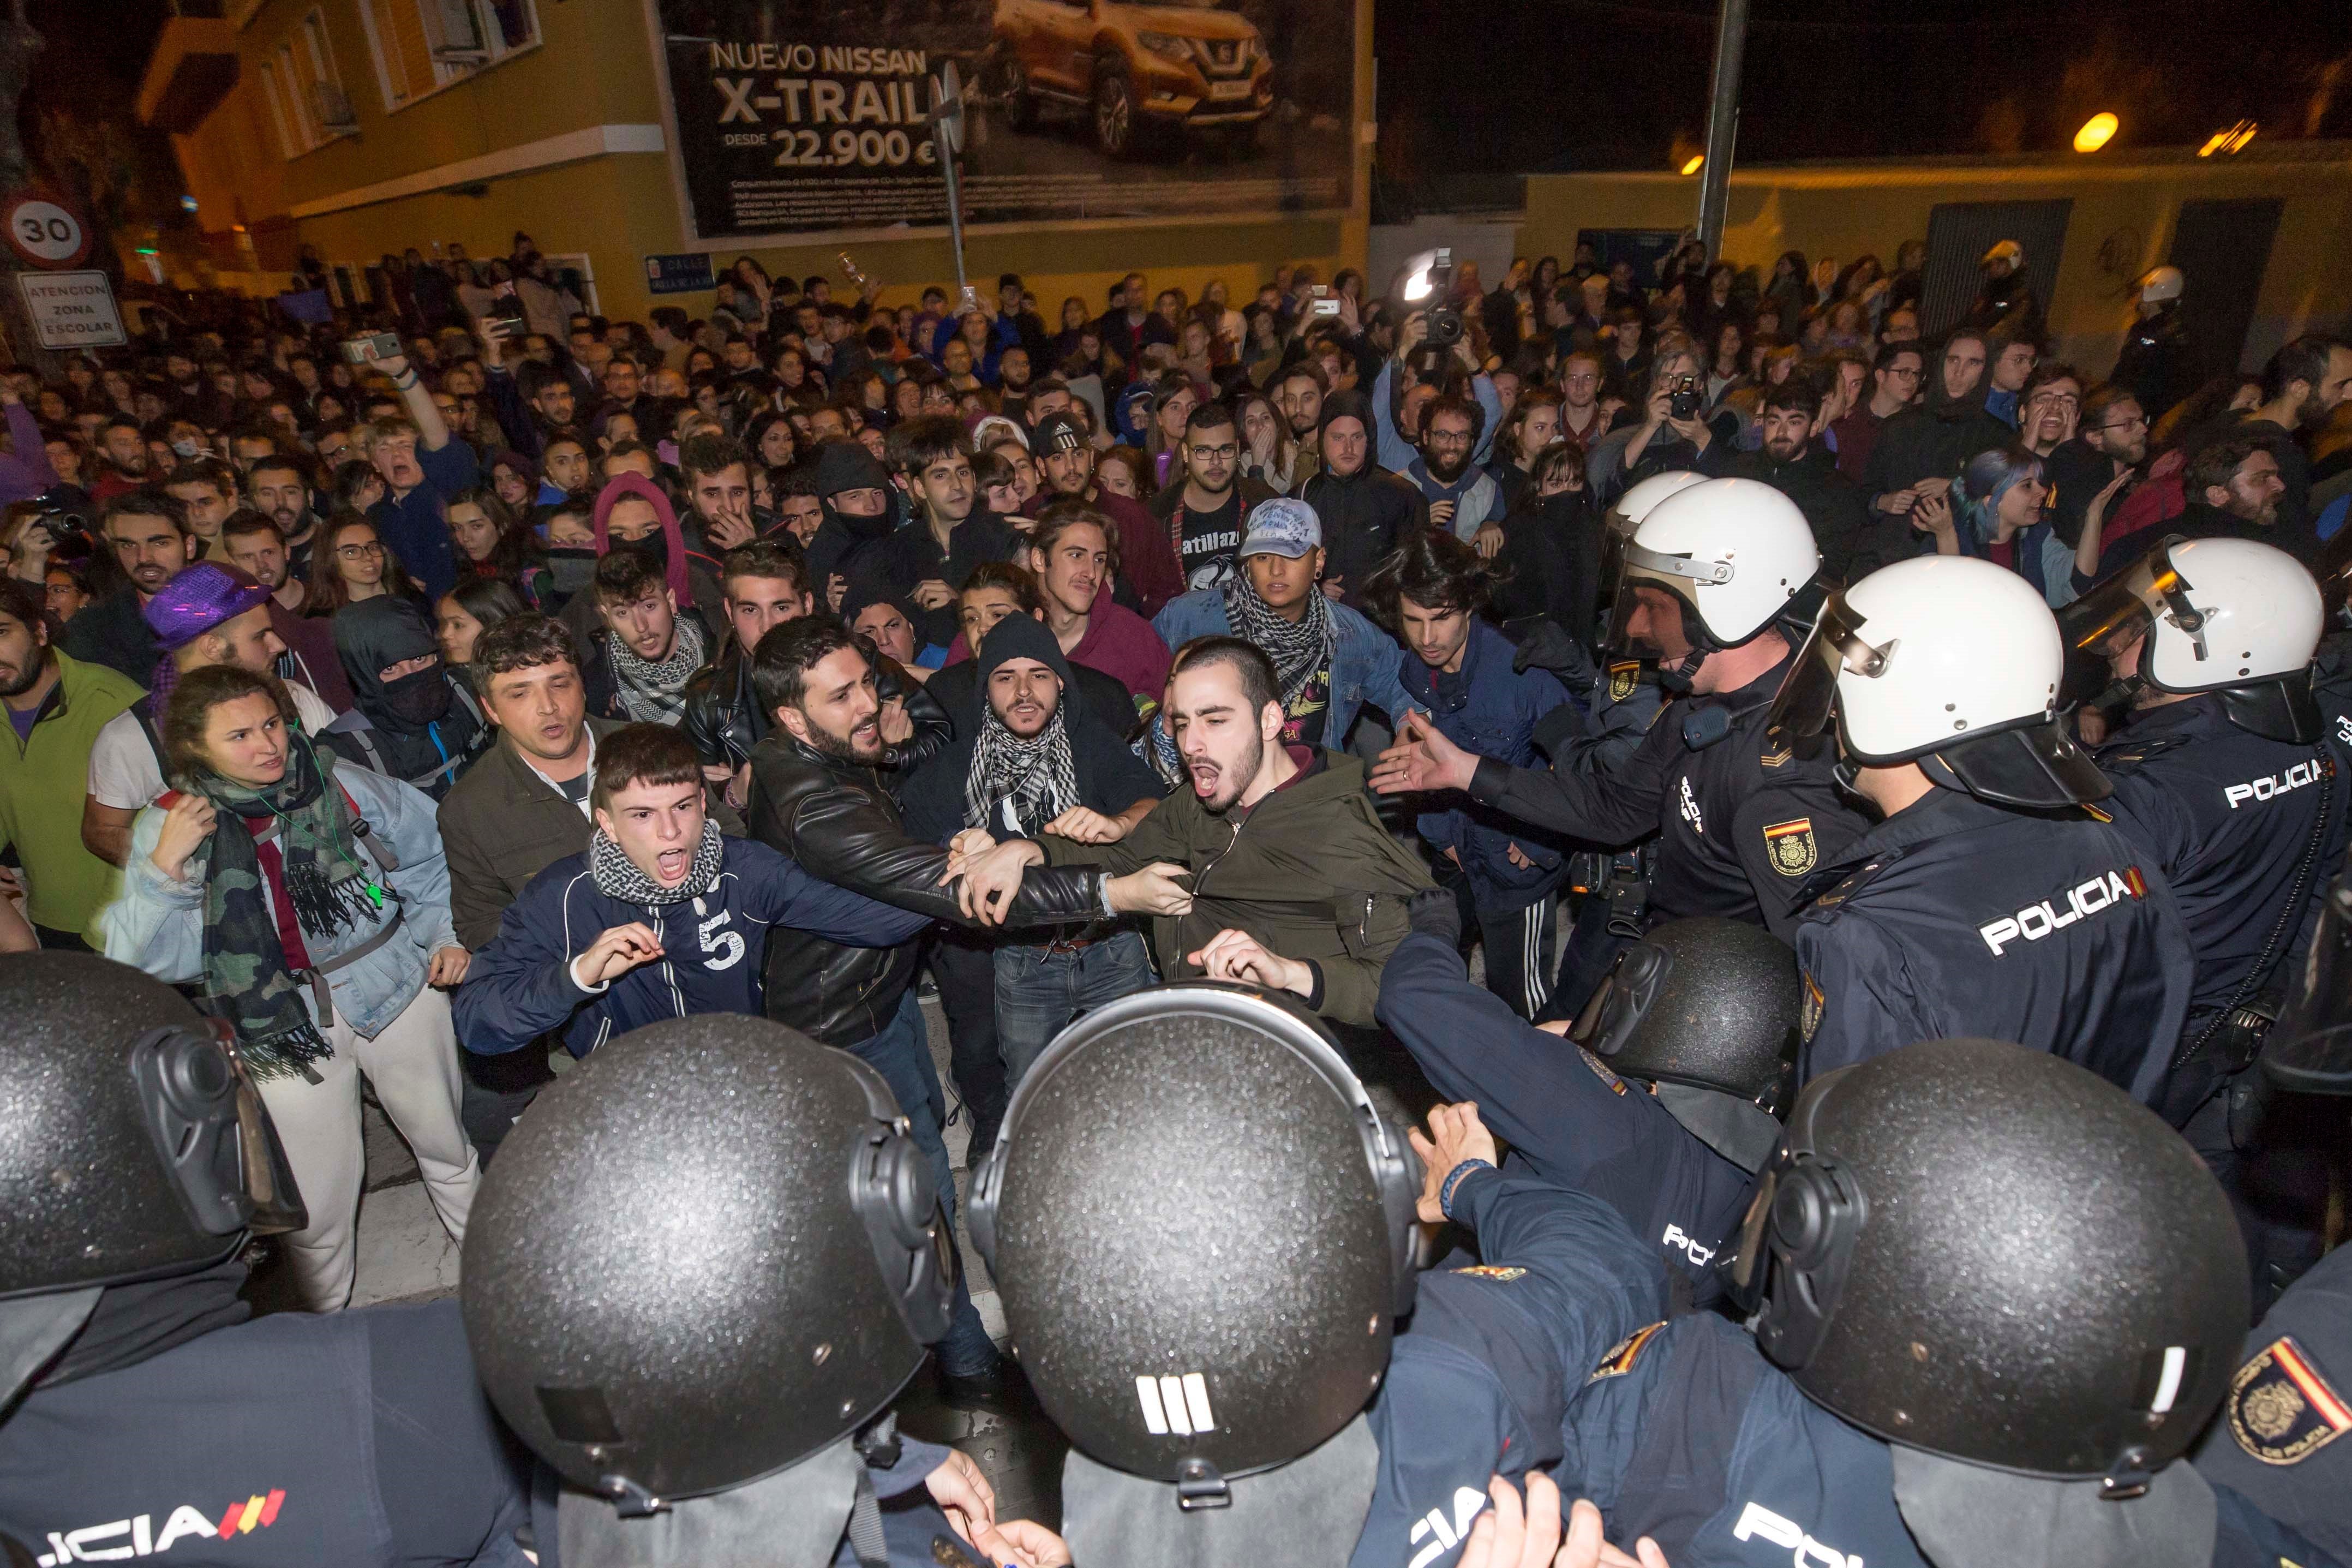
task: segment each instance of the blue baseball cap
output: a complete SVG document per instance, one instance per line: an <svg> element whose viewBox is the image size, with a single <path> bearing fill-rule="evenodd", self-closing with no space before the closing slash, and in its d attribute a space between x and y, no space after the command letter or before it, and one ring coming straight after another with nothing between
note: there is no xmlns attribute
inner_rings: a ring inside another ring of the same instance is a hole
<svg viewBox="0 0 2352 1568"><path fill-rule="evenodd" d="M1242 559L1259 554L1274 554L1296 560L1322 546L1320 521L1312 507L1301 500L1276 496L1261 502L1249 513L1245 536L1236 554Z"/></svg>

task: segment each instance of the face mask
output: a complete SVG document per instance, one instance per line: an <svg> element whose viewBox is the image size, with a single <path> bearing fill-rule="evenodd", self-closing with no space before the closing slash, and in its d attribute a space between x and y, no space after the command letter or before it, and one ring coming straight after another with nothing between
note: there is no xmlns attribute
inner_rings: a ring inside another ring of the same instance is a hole
<svg viewBox="0 0 2352 1568"><path fill-rule="evenodd" d="M607 536L612 549L633 548L649 556L659 564L666 568L668 563L668 541L667 530L656 529L654 532L638 541L624 541L615 536Z"/></svg>
<svg viewBox="0 0 2352 1568"><path fill-rule="evenodd" d="M201 449L199 443L192 439L183 438L170 442L171 450L183 460L193 459L197 457Z"/></svg>
<svg viewBox="0 0 2352 1568"><path fill-rule="evenodd" d="M421 729L443 718L450 705L453 692L442 668L437 667L399 679L383 688L382 701L385 711L393 722L404 729Z"/></svg>
<svg viewBox="0 0 2352 1568"><path fill-rule="evenodd" d="M567 598L585 590L593 581L598 556L593 547L551 547L546 551L546 563L554 589Z"/></svg>

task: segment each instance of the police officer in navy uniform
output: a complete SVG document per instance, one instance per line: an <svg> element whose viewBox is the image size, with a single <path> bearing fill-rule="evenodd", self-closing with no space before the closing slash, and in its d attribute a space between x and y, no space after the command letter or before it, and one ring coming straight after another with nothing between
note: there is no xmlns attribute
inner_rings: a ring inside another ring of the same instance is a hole
<svg viewBox="0 0 2352 1568"><path fill-rule="evenodd" d="M1818 876L1819 896L1798 924L1795 943L1806 982L1805 1079L1921 1039L1972 1036L2011 1039L2087 1067L2149 1105L2161 1105L2194 974L2188 933L2154 857L2079 807L2107 795L2110 785L2061 727L2055 707L2063 662L2058 629L2041 596L2017 574L1975 558L1933 555L1895 563L1830 598L1773 709L1770 731L1784 743L1832 754L1823 733L1833 713L1840 771L1885 819Z"/></svg>
<svg viewBox="0 0 2352 1568"><path fill-rule="evenodd" d="M1841 855L1866 824L1837 794L1831 763L1767 742L1765 718L1792 657L1780 623L1819 573L1820 556L1801 513L1780 493L1753 480L1716 479L1687 487L1652 508L1621 552L1612 644L1656 650L1664 684L1685 694L1667 703L1628 763L1596 774L1513 768L1465 752L1424 726L1411 722L1370 777L1380 793L1452 787L1511 817L1604 845L1622 845L1654 832L1662 837L1642 925L1706 914L1744 921L1787 938L1802 904L1798 892L1816 865Z"/></svg>
<svg viewBox="0 0 2352 1568"><path fill-rule="evenodd" d="M1438 1184L1402 1129L1377 1111L1319 1023L1288 1001L1220 984L1191 984L1130 994L1072 1024L1022 1080L993 1152L975 1173L971 1211L974 1241L999 1281L1013 1345L1045 1410L1074 1445L1062 1479L1066 1528L1076 1561L1115 1568L1445 1568L1486 1503L1488 1478L1560 1462L1565 1409L1587 1371L1610 1344L1665 1310L1664 1269L1598 1199L1518 1175L1499 1177L1475 1198L1483 1262L1416 1275L1415 1218L1437 1219Z"/></svg>
<svg viewBox="0 0 2352 1568"><path fill-rule="evenodd" d="M241 1254L249 1234L300 1229L305 1215L261 1102L227 1045L177 993L133 969L95 956L47 952L0 957L0 1100L9 1110L0 1151L0 1408L14 1404L0 1428L0 1531L40 1566L153 1557L177 1568L478 1563L520 1568L528 1503L528 1465L481 1395L455 1301L250 1319Z"/></svg>
<svg viewBox="0 0 2352 1568"><path fill-rule="evenodd" d="M2324 624L2320 593L2309 572L2284 552L2251 540L2170 540L2058 616L2070 649L2096 658L2095 678L2110 675L2130 697L2132 721L2096 758L2116 789L2103 808L2163 873L2185 918L2196 955L2196 983L2164 1112L2187 1135L2233 1196L2255 1270L2256 1312L2319 1255L2326 1195L2324 1150L2293 1147L2291 1106L2265 1139L2263 1078L2248 1070L2299 966L2330 871L2343 861L2352 804L2342 705L2315 692L2312 659ZM2290 1206L2297 1184L2304 1186L2304 1214Z"/></svg>
<svg viewBox="0 0 2352 1568"><path fill-rule="evenodd" d="M1597 1363L1569 1410L1559 1492L1598 1503L1622 1548L1647 1537L1676 1568L1740 1564L1966 1568L2284 1568L2329 1561L2306 1535L2180 1458L2223 1400L2245 1319L2240 1242L2219 1186L2162 1121L2093 1075L2043 1054L1990 1041L1939 1041L1895 1051L1816 1079L1801 1096L1727 1270L1750 1325L1700 1312L1644 1326ZM1472 1137L1441 1138L1426 1156L1451 1218L1469 1226L1503 1175Z"/></svg>
<svg viewBox="0 0 2352 1568"><path fill-rule="evenodd" d="M1708 1305L1721 1294L1716 1264L1780 1135L1778 1116L1793 1092L1801 985L1791 950L1762 929L1711 916L1664 923L1624 949L1574 1023L1530 1026L1469 975L1457 947L1459 910L1439 891L1418 895L1408 910L1413 929L1384 966L1377 1018L1405 1045L1438 1092L1450 1100L1470 1102L1511 1147L1507 1168L1602 1198L1659 1250L1680 1302Z"/></svg>

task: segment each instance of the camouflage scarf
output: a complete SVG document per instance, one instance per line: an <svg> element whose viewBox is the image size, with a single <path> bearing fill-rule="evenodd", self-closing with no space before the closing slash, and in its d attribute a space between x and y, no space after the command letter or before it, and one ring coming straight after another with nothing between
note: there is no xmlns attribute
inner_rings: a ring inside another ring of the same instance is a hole
<svg viewBox="0 0 2352 1568"><path fill-rule="evenodd" d="M351 809L332 777L332 759L298 740L290 749L287 772L278 784L258 789L233 783L209 772L185 781L185 787L208 798L219 811L214 831L199 852L204 880L203 998L206 1010L235 1026L242 1058L254 1079L313 1078L308 1064L333 1054L302 1001L305 982L291 970L270 911L271 898L247 816L276 817L282 882L307 948L340 930L371 920L378 907L356 850Z"/></svg>

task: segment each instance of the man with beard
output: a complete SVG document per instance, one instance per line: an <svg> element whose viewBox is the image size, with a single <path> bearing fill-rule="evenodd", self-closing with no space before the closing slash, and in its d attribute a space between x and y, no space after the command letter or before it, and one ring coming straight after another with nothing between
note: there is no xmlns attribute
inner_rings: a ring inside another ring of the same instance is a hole
<svg viewBox="0 0 2352 1568"><path fill-rule="evenodd" d="M1432 402L1423 417L1414 457L1404 476L1418 487L1428 505L1428 522L1466 542L1504 512L1505 504L1501 488L1492 476L1471 461L1484 426L1484 411L1478 405L1458 396L1442 395Z"/></svg>
<svg viewBox="0 0 2352 1568"><path fill-rule="evenodd" d="M308 586L291 574L288 550L278 523L255 510L244 509L231 514L221 529L225 559L272 591L268 607L271 626L283 647L275 672L287 683L308 686L334 711L349 710L352 702L351 689L334 648L331 619L297 614ZM290 608L287 601L291 591L294 602Z"/></svg>
<svg viewBox="0 0 2352 1568"><path fill-rule="evenodd" d="M1015 343L1003 350L998 361L998 387L1001 413L1017 422L1024 420L1033 376L1033 366L1030 350Z"/></svg>
<svg viewBox="0 0 2352 1568"><path fill-rule="evenodd" d="M870 577L918 605L923 620L918 629L924 643L945 647L953 642L957 630L957 594L972 569L984 562L1013 560L1023 542L1013 530L980 503L965 427L952 416L933 415L907 421L888 433L889 461L918 515L914 524L887 537L852 577Z"/></svg>
<svg viewBox="0 0 2352 1568"><path fill-rule="evenodd" d="M1963 328L1946 340L1934 391L1925 405L1910 408L1888 419L1881 430L1861 485L1874 515L1909 521L1919 500L1945 495L1961 468L1977 454L2006 445L2012 437L2008 426L1986 410L1980 390L1987 366L1987 339L1981 332Z"/></svg>
<svg viewBox="0 0 2352 1568"><path fill-rule="evenodd" d="M250 507L274 522L285 551L285 582L278 589L278 601L286 610L298 614L303 609L311 554L320 520L313 510L309 471L299 459L280 455L257 461L247 479Z"/></svg>
<svg viewBox="0 0 2352 1568"><path fill-rule="evenodd" d="M752 835L824 881L912 911L965 923L1040 924L1190 905L1189 895L1160 867L1122 880L1077 870L992 878L981 900L950 869L948 851L908 835L881 771L898 760L885 734L874 662L835 616L817 614L791 622L762 638L752 659L754 689L775 727L754 750L749 825ZM952 1219L955 1186L942 1132L944 1101L912 989L919 953L914 942L882 948L851 947L820 933L779 926L771 931L764 963L766 1016L861 1058L887 1079ZM1005 1372L967 1296L960 1296L954 1323L938 1349L941 1372L953 1394L988 1397L1001 1390Z"/></svg>
<svg viewBox="0 0 2352 1568"><path fill-rule="evenodd" d="M152 466L143 432L136 420L124 415L109 418L100 426L93 447L101 463L98 476L90 488L93 500L101 504L148 483Z"/></svg>
<svg viewBox="0 0 2352 1568"><path fill-rule="evenodd" d="M1097 456L1076 417L1064 411L1039 419L1031 435L1032 448L1046 489L1055 499L1081 500L1110 521L1120 572L1135 594L1141 613L1149 617L1186 589L1164 525L1140 502L1106 490L1095 479Z"/></svg>
<svg viewBox="0 0 2352 1568"><path fill-rule="evenodd" d="M212 562L198 562L173 576L149 602L143 614L167 653L169 664L159 664L149 698L110 721L99 733L91 751L81 831L84 847L111 865L123 865L136 814L166 792L163 721L168 700L180 677L198 668L228 664L256 674L275 674L287 647L276 633L268 586L246 573ZM304 683L284 682L304 731L316 736L335 721L337 711Z"/></svg>
<svg viewBox="0 0 2352 1568"><path fill-rule="evenodd" d="M2236 437L2211 444L2195 455L2183 474L2188 502L2182 513L2168 529L2190 538L2238 538L2284 547L2280 527L2285 486L2276 441L2254 437Z"/></svg>
<svg viewBox="0 0 2352 1568"><path fill-rule="evenodd" d="M197 555L198 543L188 529L181 502L158 489L143 489L119 494L106 505L100 529L100 540L110 551L129 584L83 609L67 626L59 646L79 662L104 664L142 688L148 683L163 651L141 614L147 600Z"/></svg>
<svg viewBox="0 0 2352 1568"><path fill-rule="evenodd" d="M852 440L825 442L817 448L814 468L817 495L824 518L805 549L812 586L822 594L826 608L837 608L850 577L863 568L864 557L877 550L896 526L887 470L861 443Z"/></svg>
<svg viewBox="0 0 2352 1568"><path fill-rule="evenodd" d="M11 744L0 744L0 847L14 847L24 870L26 916L44 947L89 951L81 933L114 892L115 881L108 866L84 847L80 827L91 750L102 728L142 699L141 685L115 670L84 661L52 647L39 585L0 577L0 703L12 727Z"/></svg>
<svg viewBox="0 0 2352 1568"><path fill-rule="evenodd" d="M770 726L751 685L751 655L762 637L775 626L814 612L803 562L797 553L778 543L761 540L729 552L723 562L721 583L730 637L723 655L694 674L687 687L684 725L712 783L725 785L739 778L753 748ZM733 804L741 805L741 790L735 789Z"/></svg>
<svg viewBox="0 0 2352 1568"><path fill-rule="evenodd" d="M437 802L492 739L475 698L445 666L432 625L414 601L388 595L346 605L333 618L336 647L353 685L354 707L328 726L321 738L352 762L410 784Z"/></svg>
<svg viewBox="0 0 2352 1568"><path fill-rule="evenodd" d="M1311 474L1318 459L1323 403L1329 391L1320 370L1310 361L1301 361L1285 372L1271 389L1272 399L1299 449L1299 460L1308 465L1301 473Z"/></svg>
<svg viewBox="0 0 2352 1568"><path fill-rule="evenodd" d="M1280 738L1285 745L1340 749L1364 704L1381 709L1394 723L1415 705L1398 681L1402 650L1394 640L1364 616L1318 590L1325 560L1319 520L1306 501L1276 497L1255 507L1240 549L1241 571L1221 587L1197 589L1169 604L1153 623L1163 643L1174 649L1202 637L1237 637L1268 658L1277 672L1276 690L1284 716ZM1179 768L1173 733L1163 718L1151 731L1158 763L1165 774Z"/></svg>
<svg viewBox="0 0 2352 1568"><path fill-rule="evenodd" d="M1098 865L1113 873L1141 874L1171 861L1197 880L1213 867L1213 890L1155 911L1153 943L1164 979L1204 976L1289 992L1333 1024L1370 1028L1382 963L1409 931L1405 902L1432 884L1419 858L1385 830L1365 793L1362 763L1342 752L1283 741L1289 721L1274 662L1246 641L1213 635L1185 646L1176 656L1168 704L1184 784L1117 842L1094 846L1051 835L990 846L969 835L958 841L973 879L983 880L1003 864Z"/></svg>
<svg viewBox="0 0 2352 1568"><path fill-rule="evenodd" d="M2307 515L2312 468L2303 439L2322 426L2352 392L2352 347L2315 333L2294 340L2275 353L2263 371L2263 402L2239 421L2221 429L2201 431L2179 444L2190 453L2219 436L2264 437L2277 463L2282 489L2277 503L2277 533L2270 542L2295 555L2307 566L2316 563L2317 547ZM2200 493L2192 487L2190 500Z"/></svg>
<svg viewBox="0 0 2352 1568"><path fill-rule="evenodd" d="M2111 382L2093 388L2083 399L2074 437L2062 443L2045 458L2044 474L2052 487L2054 530L2071 545L2079 546L2088 507L2103 493L2121 483L2105 500L2102 518L2112 518L2144 477L2138 471L2147 457L2149 421L2141 404L2128 387Z"/></svg>
<svg viewBox="0 0 2352 1568"><path fill-rule="evenodd" d="M599 561L590 592L602 625L584 672L590 712L613 720L679 724L684 721L688 683L717 642L699 611L690 606L682 609L660 563L642 548L616 548Z"/></svg>
<svg viewBox="0 0 2352 1568"><path fill-rule="evenodd" d="M1319 400L1318 440L1321 467L1302 489L1301 498L1318 516L1327 554L1323 590L1351 606L1360 606L1360 590L1375 567L1406 538L1430 525L1429 502L1415 484L1377 465L1372 458L1375 423L1368 396L1349 388Z"/></svg>
<svg viewBox="0 0 2352 1568"><path fill-rule="evenodd" d="M1245 515L1258 503L1274 496L1273 490L1257 479L1239 476L1239 437L1233 414L1223 404L1210 402L1198 405L1187 417L1181 448L1182 476L1151 498L1148 510L1166 529L1189 589L1214 588L1232 578Z"/></svg>
<svg viewBox="0 0 2352 1568"><path fill-rule="evenodd" d="M1096 715L1082 701L1066 658L1052 631L1035 619L1016 615L999 622L978 648L976 700L958 722L962 738L909 779L904 792L907 830L915 837L945 844L966 827L1023 839L1050 833L1084 845L1115 844L1148 816L1164 792L1150 770L1118 740L1123 714ZM993 952L995 1032L1008 1092L1077 1011L1102 1005L1155 983L1142 935L1129 924L1098 917L1026 941L1003 943Z"/></svg>
<svg viewBox="0 0 2352 1568"><path fill-rule="evenodd" d="M1808 375L1799 372L1766 392L1761 411L1762 446L1755 452L1738 452L1727 444L1712 444L1702 458L1701 469L1710 475L1754 479L1770 486L1794 501L1811 527L1828 577L1849 582L1868 519L1859 490L1839 471L1833 454L1813 443L1821 411L1821 396Z"/></svg>
<svg viewBox="0 0 2352 1568"><path fill-rule="evenodd" d="M691 437L679 445L677 464L684 484L689 513L680 523L689 548L709 556L721 555L757 538L760 529L752 512L750 456L734 438L716 432Z"/></svg>

